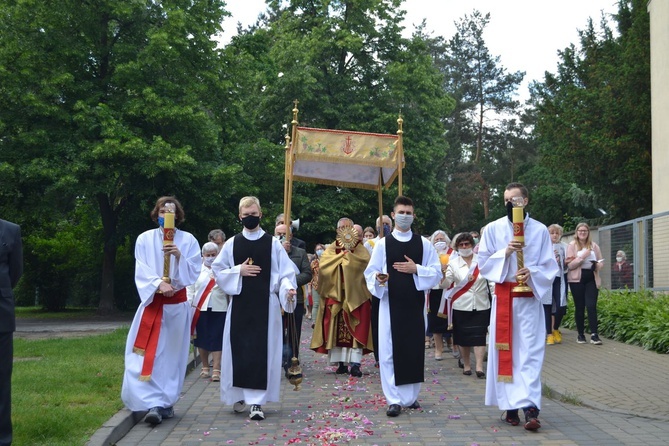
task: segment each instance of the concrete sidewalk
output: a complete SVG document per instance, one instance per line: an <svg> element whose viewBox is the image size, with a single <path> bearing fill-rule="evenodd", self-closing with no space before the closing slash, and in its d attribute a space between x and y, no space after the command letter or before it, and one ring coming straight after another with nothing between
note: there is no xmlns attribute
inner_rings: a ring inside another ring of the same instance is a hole
<svg viewBox="0 0 669 446"><path fill-rule="evenodd" d="M335 375L323 355L313 353L308 347L311 336L310 321L304 320L301 359L305 377L302 390L296 392L284 378L280 403L270 403L264 406L266 420L259 422L249 420L248 414L233 414L231 407L220 404L218 384L198 377L198 372L187 375L182 397L175 407L176 416L155 427L137 421L129 411L121 411L90 439L89 445L165 445L234 444L238 445L341 444L397 445L402 444L439 445L527 444L544 445L666 445L669 438L669 366L669 357L605 339L602 346L575 344L576 333L564 331L564 344L547 347L543 373L544 382L557 399L544 398L541 411L542 429L536 433L527 432L521 426L511 427L500 421L501 411L483 404L484 380L464 375L451 354L444 354L444 361L435 361L430 350L426 356L425 382L419 399L423 410L405 410L397 419L385 416L386 405L372 357L367 355L363 362L364 377L357 379ZM560 402L560 395L571 401L581 401L581 406Z"/></svg>

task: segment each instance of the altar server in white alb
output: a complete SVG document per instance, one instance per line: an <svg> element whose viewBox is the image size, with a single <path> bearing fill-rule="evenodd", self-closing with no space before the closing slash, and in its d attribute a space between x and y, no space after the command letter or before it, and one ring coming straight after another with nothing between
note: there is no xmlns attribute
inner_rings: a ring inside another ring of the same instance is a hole
<svg viewBox="0 0 669 446"><path fill-rule="evenodd" d="M441 266L437 252L430 241L411 231L414 214L413 202L409 197L398 196L395 201L392 216L395 222L395 228L390 235L377 241L364 274L367 286L372 295L379 299L378 345L380 374L383 392L389 405L386 414L390 417L397 417L403 408L420 409L418 397L424 377L425 301L425 291L439 284L442 277Z"/></svg>
<svg viewBox="0 0 669 446"><path fill-rule="evenodd" d="M541 371L544 357L546 333L541 297L551 293L553 280L559 269L554 257L553 246L546 226L525 214L522 227L524 231L524 247L520 241L514 241L514 225L512 219L512 202L521 202L526 206L529 202L527 188L519 183L510 183L503 194L508 215L488 224L483 232L478 254L480 272L488 280L496 283L492 306L489 343L485 405L496 405L506 412L505 421L513 426L520 424L518 409L523 409L525 416L525 429L535 431L541 427L538 417L541 406ZM525 282L532 291L521 292L513 291L518 282ZM518 270L518 254L522 250L524 258L524 267Z"/></svg>
<svg viewBox="0 0 669 446"><path fill-rule="evenodd" d="M249 418L262 421L265 417L261 406L269 401L279 401L282 366L282 324L281 309L292 314L296 304L296 268L279 240L264 231L259 225L262 215L259 200L255 197L243 197L239 204L239 217L244 227L243 231L227 241L212 266L216 282L223 291L231 297L223 335L221 382L221 401L225 404L233 404L234 412L242 412L250 405Z"/></svg>
<svg viewBox="0 0 669 446"><path fill-rule="evenodd" d="M148 411L144 421L157 425L165 418L170 418L174 415L173 406L179 398L184 382L188 357L192 311L191 306L187 301L186 287L196 282L200 271L201 259L199 244L190 233L173 228L185 220L184 210L175 197L165 196L158 199L150 215L160 227L144 232L138 237L135 248L136 267L135 279L141 302L135 316L128 335L125 352L125 369L121 397L127 408L133 411ZM169 276L165 277L166 256L169 260Z"/></svg>

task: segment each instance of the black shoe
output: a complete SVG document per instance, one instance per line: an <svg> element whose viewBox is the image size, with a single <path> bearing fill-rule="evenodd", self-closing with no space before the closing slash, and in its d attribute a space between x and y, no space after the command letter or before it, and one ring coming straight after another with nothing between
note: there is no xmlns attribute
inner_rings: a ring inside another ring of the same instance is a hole
<svg viewBox="0 0 669 446"><path fill-rule="evenodd" d="M260 405L252 405L250 409L250 411L249 415L250 419L258 421L260 420L264 420L265 418L264 413Z"/></svg>
<svg viewBox="0 0 669 446"><path fill-rule="evenodd" d="M484 379L485 377L485 373L482 371L476 371L476 376L480 379Z"/></svg>
<svg viewBox="0 0 669 446"><path fill-rule="evenodd" d="M412 409L414 410L421 409L421 406L417 400L409 406L408 405L407 409Z"/></svg>
<svg viewBox="0 0 669 446"><path fill-rule="evenodd" d="M347 366L342 364L336 369L335 373L338 374L348 374L349 372L349 370Z"/></svg>
<svg viewBox="0 0 669 446"><path fill-rule="evenodd" d="M162 423L162 416L160 412L162 408L158 407L154 407L149 410L144 419L145 422L148 423L155 425Z"/></svg>
<svg viewBox="0 0 669 446"><path fill-rule="evenodd" d="M577 343L581 344L585 344L586 342L585 336L581 334L579 334L577 338Z"/></svg>
<svg viewBox="0 0 669 446"><path fill-rule="evenodd" d="M159 408L159 412L162 418L164 419L168 419L174 417L174 411L173 406L169 406L171 407L163 408Z"/></svg>
<svg viewBox="0 0 669 446"><path fill-rule="evenodd" d="M506 415L503 419L503 421L510 425L515 426L519 425L520 421L520 420L517 409L513 410L508 410L506 411Z"/></svg>
<svg viewBox="0 0 669 446"><path fill-rule="evenodd" d="M460 358L458 358L458 367L464 369L464 364Z"/></svg>
<svg viewBox="0 0 669 446"><path fill-rule="evenodd" d="M350 375L354 377L362 377L363 375L363 374L360 369L360 366L358 365L352 365L350 371Z"/></svg>
<svg viewBox="0 0 669 446"><path fill-rule="evenodd" d="M400 415L401 411L401 406L398 404L391 404L388 409L386 413L388 417L396 417Z"/></svg>
<svg viewBox="0 0 669 446"><path fill-rule="evenodd" d="M541 427L541 423L538 419L539 411L537 408L531 407L524 410L525 414L525 419L526 421L524 427L526 430L535 431Z"/></svg>
<svg viewBox="0 0 669 446"><path fill-rule="evenodd" d="M591 336L590 343L596 345L602 345L602 342L596 333L593 333Z"/></svg>
<svg viewBox="0 0 669 446"><path fill-rule="evenodd" d="M472 371L470 370L463 370L463 375L470 376L472 375Z"/></svg>

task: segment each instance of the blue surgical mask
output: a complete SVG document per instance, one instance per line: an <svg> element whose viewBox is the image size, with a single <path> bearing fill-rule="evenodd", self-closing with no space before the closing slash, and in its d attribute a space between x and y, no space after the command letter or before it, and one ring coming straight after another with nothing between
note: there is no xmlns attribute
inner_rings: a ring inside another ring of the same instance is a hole
<svg viewBox="0 0 669 446"><path fill-rule="evenodd" d="M414 216L409 214L395 214L395 226L404 231L406 231L410 229L413 222Z"/></svg>
<svg viewBox="0 0 669 446"><path fill-rule="evenodd" d="M321 249L317 250L316 249L316 253L319 258L322 255L324 251Z"/></svg>
<svg viewBox="0 0 669 446"><path fill-rule="evenodd" d="M158 220L158 223L160 227L164 227L164 217L160 216L159 216L157 220Z"/></svg>

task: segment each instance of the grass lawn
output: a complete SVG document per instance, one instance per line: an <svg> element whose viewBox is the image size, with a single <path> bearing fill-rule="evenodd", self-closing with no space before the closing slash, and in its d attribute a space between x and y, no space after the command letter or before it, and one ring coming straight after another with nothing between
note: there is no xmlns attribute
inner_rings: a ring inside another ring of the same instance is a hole
<svg viewBox="0 0 669 446"><path fill-rule="evenodd" d="M14 366L12 378L12 415L14 431L14 445L37 445L62 446L83 445L102 424L123 407L120 394L124 365L124 350L128 329L124 328L111 333L79 338L29 340L14 338ZM34 317L24 313L22 317Z"/></svg>

